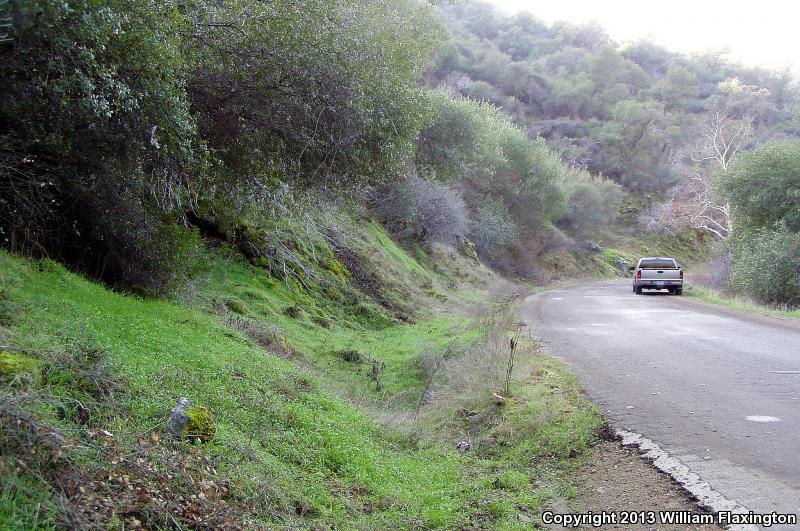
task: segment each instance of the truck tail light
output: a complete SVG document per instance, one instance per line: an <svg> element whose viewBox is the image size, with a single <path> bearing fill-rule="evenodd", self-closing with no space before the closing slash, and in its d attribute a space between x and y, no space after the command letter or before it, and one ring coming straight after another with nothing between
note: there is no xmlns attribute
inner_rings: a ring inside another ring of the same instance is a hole
<svg viewBox="0 0 800 531"><path fill-rule="evenodd" d="M684 278L684 274L683 270L680 270L679 273L679 278L682 280Z"/></svg>
<svg viewBox="0 0 800 531"><path fill-rule="evenodd" d="M639 269L638 271L637 269L637 275L636 273L637 278L641 278L641 269Z"/></svg>

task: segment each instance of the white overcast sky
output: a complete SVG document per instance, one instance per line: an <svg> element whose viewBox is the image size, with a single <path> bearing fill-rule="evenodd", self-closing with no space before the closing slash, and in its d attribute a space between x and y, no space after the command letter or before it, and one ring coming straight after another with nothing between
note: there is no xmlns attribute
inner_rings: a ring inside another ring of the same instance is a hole
<svg viewBox="0 0 800 531"><path fill-rule="evenodd" d="M729 48L731 59L752 66L771 68L791 67L796 80L800 75L800 3L795 0L727 0L659 0L487 0L508 12L528 11L538 18L550 23L559 20L580 23L595 21L601 24L614 41L623 42L647 38L673 51L688 53Z"/></svg>

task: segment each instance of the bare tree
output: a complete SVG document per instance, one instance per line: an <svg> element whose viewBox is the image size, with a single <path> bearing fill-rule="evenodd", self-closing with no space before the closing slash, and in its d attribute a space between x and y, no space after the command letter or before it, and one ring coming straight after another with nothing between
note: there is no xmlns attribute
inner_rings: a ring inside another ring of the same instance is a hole
<svg viewBox="0 0 800 531"><path fill-rule="evenodd" d="M731 206L727 198L719 198L714 187L716 179L715 173L695 171L690 174L686 189L688 196L688 206L687 212L689 224L694 228L701 229L710 232L719 239L726 239L732 230Z"/></svg>
<svg viewBox="0 0 800 531"><path fill-rule="evenodd" d="M732 230L732 214L729 202L716 188L717 174L727 172L740 151L755 137L758 129L758 117L764 103L770 95L766 89L745 85L734 78L720 83L718 96L714 105L700 125L698 140L682 158L679 171L687 177L686 182L675 190L673 196L666 206L667 212L681 225L708 231L719 239L726 239Z"/></svg>
<svg viewBox="0 0 800 531"><path fill-rule="evenodd" d="M754 137L755 129L755 112L750 109L737 109L738 105L728 99L720 99L709 113L702 126L700 141L696 145L696 153L691 155L692 162L702 164L706 162L716 163L724 173L728 171L729 166L743 146Z"/></svg>

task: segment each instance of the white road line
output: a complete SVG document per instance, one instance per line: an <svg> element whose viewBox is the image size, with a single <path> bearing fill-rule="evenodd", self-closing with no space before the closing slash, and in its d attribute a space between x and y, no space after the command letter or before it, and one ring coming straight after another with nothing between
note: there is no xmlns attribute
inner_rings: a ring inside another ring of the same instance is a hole
<svg viewBox="0 0 800 531"><path fill-rule="evenodd" d="M754 415L752 416L746 416L746 420L754 422L766 423L775 422L780 422L781 420L780 418L771 416Z"/></svg>

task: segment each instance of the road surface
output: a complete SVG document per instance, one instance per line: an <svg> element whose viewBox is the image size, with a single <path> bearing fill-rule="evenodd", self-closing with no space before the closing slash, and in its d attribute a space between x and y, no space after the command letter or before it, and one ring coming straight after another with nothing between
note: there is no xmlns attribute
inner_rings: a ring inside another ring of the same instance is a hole
<svg viewBox="0 0 800 531"><path fill-rule="evenodd" d="M613 426L642 434L682 461L720 493L756 512L800 512L800 321L758 316L714 306L690 299L660 293L633 295L629 281L611 281L539 293L526 299L520 314L553 355L569 364Z"/></svg>

